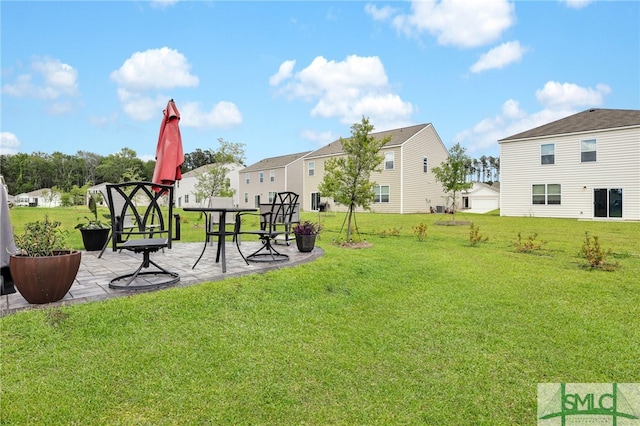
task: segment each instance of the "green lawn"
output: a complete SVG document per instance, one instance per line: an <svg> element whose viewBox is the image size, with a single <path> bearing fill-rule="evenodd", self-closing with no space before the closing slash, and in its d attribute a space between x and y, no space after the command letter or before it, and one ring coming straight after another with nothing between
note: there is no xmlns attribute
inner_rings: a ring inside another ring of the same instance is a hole
<svg viewBox="0 0 640 426"><path fill-rule="evenodd" d="M363 237L374 246L363 249L347 249L331 244L345 217L340 214L321 214L323 257L311 263L263 274L62 308L28 311L0 318L1 370L0 424L114 424L119 425L216 424L364 424L495 425L536 424L536 384L546 382L640 382L640 223L600 222L461 214L456 219L472 221L490 241L469 246L469 226L440 226L449 216L360 214L356 217ZM597 236L619 266L614 272L587 269L579 254L585 231ZM519 232L524 238L535 233L547 243L534 253L516 253L513 246ZM198 214L184 215L183 240L199 241L202 231L195 228ZM412 228L422 222L428 226L426 240L419 242ZM35 209L11 210L15 226ZM72 228L78 213L61 220ZM52 209L52 218L67 216L63 209ZM305 217L316 221L319 216L306 213Z"/></svg>

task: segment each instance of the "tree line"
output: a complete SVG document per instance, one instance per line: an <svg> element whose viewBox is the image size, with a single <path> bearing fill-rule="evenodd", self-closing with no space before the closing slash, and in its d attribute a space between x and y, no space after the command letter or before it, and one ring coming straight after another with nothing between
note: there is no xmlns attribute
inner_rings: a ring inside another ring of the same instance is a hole
<svg viewBox="0 0 640 426"><path fill-rule="evenodd" d="M15 195L45 188L51 188L62 193L82 193L81 189L105 182L117 182L152 179L156 160L144 161L138 158L136 151L129 148L122 148L119 152L105 156L86 151L79 151L74 155L64 154L57 151L51 154L41 152L0 155L0 173L4 178L9 194ZM197 149L190 153L185 153L185 160L181 172L186 173L203 165L229 162L230 157L235 159L239 157L237 150L242 150L242 144L229 143L219 138L220 144L226 148L217 150L209 149Z"/></svg>

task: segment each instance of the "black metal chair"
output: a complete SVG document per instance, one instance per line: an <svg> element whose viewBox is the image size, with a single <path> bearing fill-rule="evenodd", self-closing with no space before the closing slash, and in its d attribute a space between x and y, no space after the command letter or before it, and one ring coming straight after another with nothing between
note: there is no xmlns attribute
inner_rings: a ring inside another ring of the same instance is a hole
<svg viewBox="0 0 640 426"><path fill-rule="evenodd" d="M112 224L112 237L118 248L143 254L142 264L132 273L119 276L110 281L109 287L124 289L142 289L160 287L176 283L180 280L179 275L160 266L150 258L150 254L166 248L170 249L172 242L172 228L174 187L170 185L163 185L150 182L127 182L118 184L110 184L106 186ZM144 269L148 268L153 264L158 270L140 272ZM125 225L125 219L132 221Z"/></svg>
<svg viewBox="0 0 640 426"><path fill-rule="evenodd" d="M225 238L229 237L236 238L233 230L227 231L226 226L230 225L235 227L235 218L229 216L225 218L225 224L220 223L220 213L214 212L203 212L205 220L205 242L201 253L191 269L194 269L201 259L208 245L210 245L217 239L221 238L221 227L225 227ZM234 207L234 202L232 197L211 197L210 202L211 206L228 208L229 207ZM218 251L216 258L216 262L220 262L220 254Z"/></svg>
<svg viewBox="0 0 640 426"><path fill-rule="evenodd" d="M289 256L277 251L272 243L279 236L283 235L290 230L293 217L299 195L292 192L279 192L275 196L268 211L262 211L259 213L241 213L236 216L236 226L235 231L237 248L245 261L264 262L283 261L288 260ZM243 234L257 235L262 242L262 246L257 250L248 256L244 256L240 248L240 240L239 236ZM242 218L249 215L260 215L260 229L246 230L242 229Z"/></svg>

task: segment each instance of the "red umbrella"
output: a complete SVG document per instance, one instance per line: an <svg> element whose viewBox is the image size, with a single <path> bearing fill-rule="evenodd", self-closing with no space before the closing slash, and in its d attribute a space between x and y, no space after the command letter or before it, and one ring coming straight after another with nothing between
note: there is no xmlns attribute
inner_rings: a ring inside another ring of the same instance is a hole
<svg viewBox="0 0 640 426"><path fill-rule="evenodd" d="M179 126L180 114L173 100L169 100L166 108L163 112L164 116L161 124L156 153L156 162L152 182L163 184L172 184L177 180L181 180L181 166L184 161L184 156L180 131Z"/></svg>

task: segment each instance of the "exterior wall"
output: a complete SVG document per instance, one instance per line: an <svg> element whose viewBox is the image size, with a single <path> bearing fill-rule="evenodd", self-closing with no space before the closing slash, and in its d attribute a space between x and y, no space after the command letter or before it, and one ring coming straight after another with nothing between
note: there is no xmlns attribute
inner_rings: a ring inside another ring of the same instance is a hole
<svg viewBox="0 0 640 426"><path fill-rule="evenodd" d="M623 188L623 205L622 220L640 220L640 128L588 132L516 141L502 141L501 146L501 199L500 204L502 216L527 216L590 219L594 218L594 199L593 194L595 188ZM561 205L532 205L532 184L561 184ZM581 140L596 139L596 162L581 163ZM555 164L540 165L540 144L555 143Z"/></svg>
<svg viewBox="0 0 640 426"><path fill-rule="evenodd" d="M398 213L407 213L430 212L430 207L445 204L444 200L445 194L441 184L437 182L431 170L447 160L449 153L431 124L403 145L403 189L402 193L403 199L402 209ZM423 159L426 155L427 159L427 173L423 173Z"/></svg>
<svg viewBox="0 0 640 426"><path fill-rule="evenodd" d="M239 171L239 206L245 208L252 208L257 207L255 204L255 196L259 194L261 203L269 203L269 192L274 192L291 191L301 195L303 190L302 169L304 164L301 158L287 165L263 170L253 170L248 172ZM261 171L264 175L263 183L259 181L259 175ZM270 172L274 171L274 181L270 182ZM248 185L246 182L246 174L250 174L250 181ZM248 199L246 203L244 193L248 193Z"/></svg>

